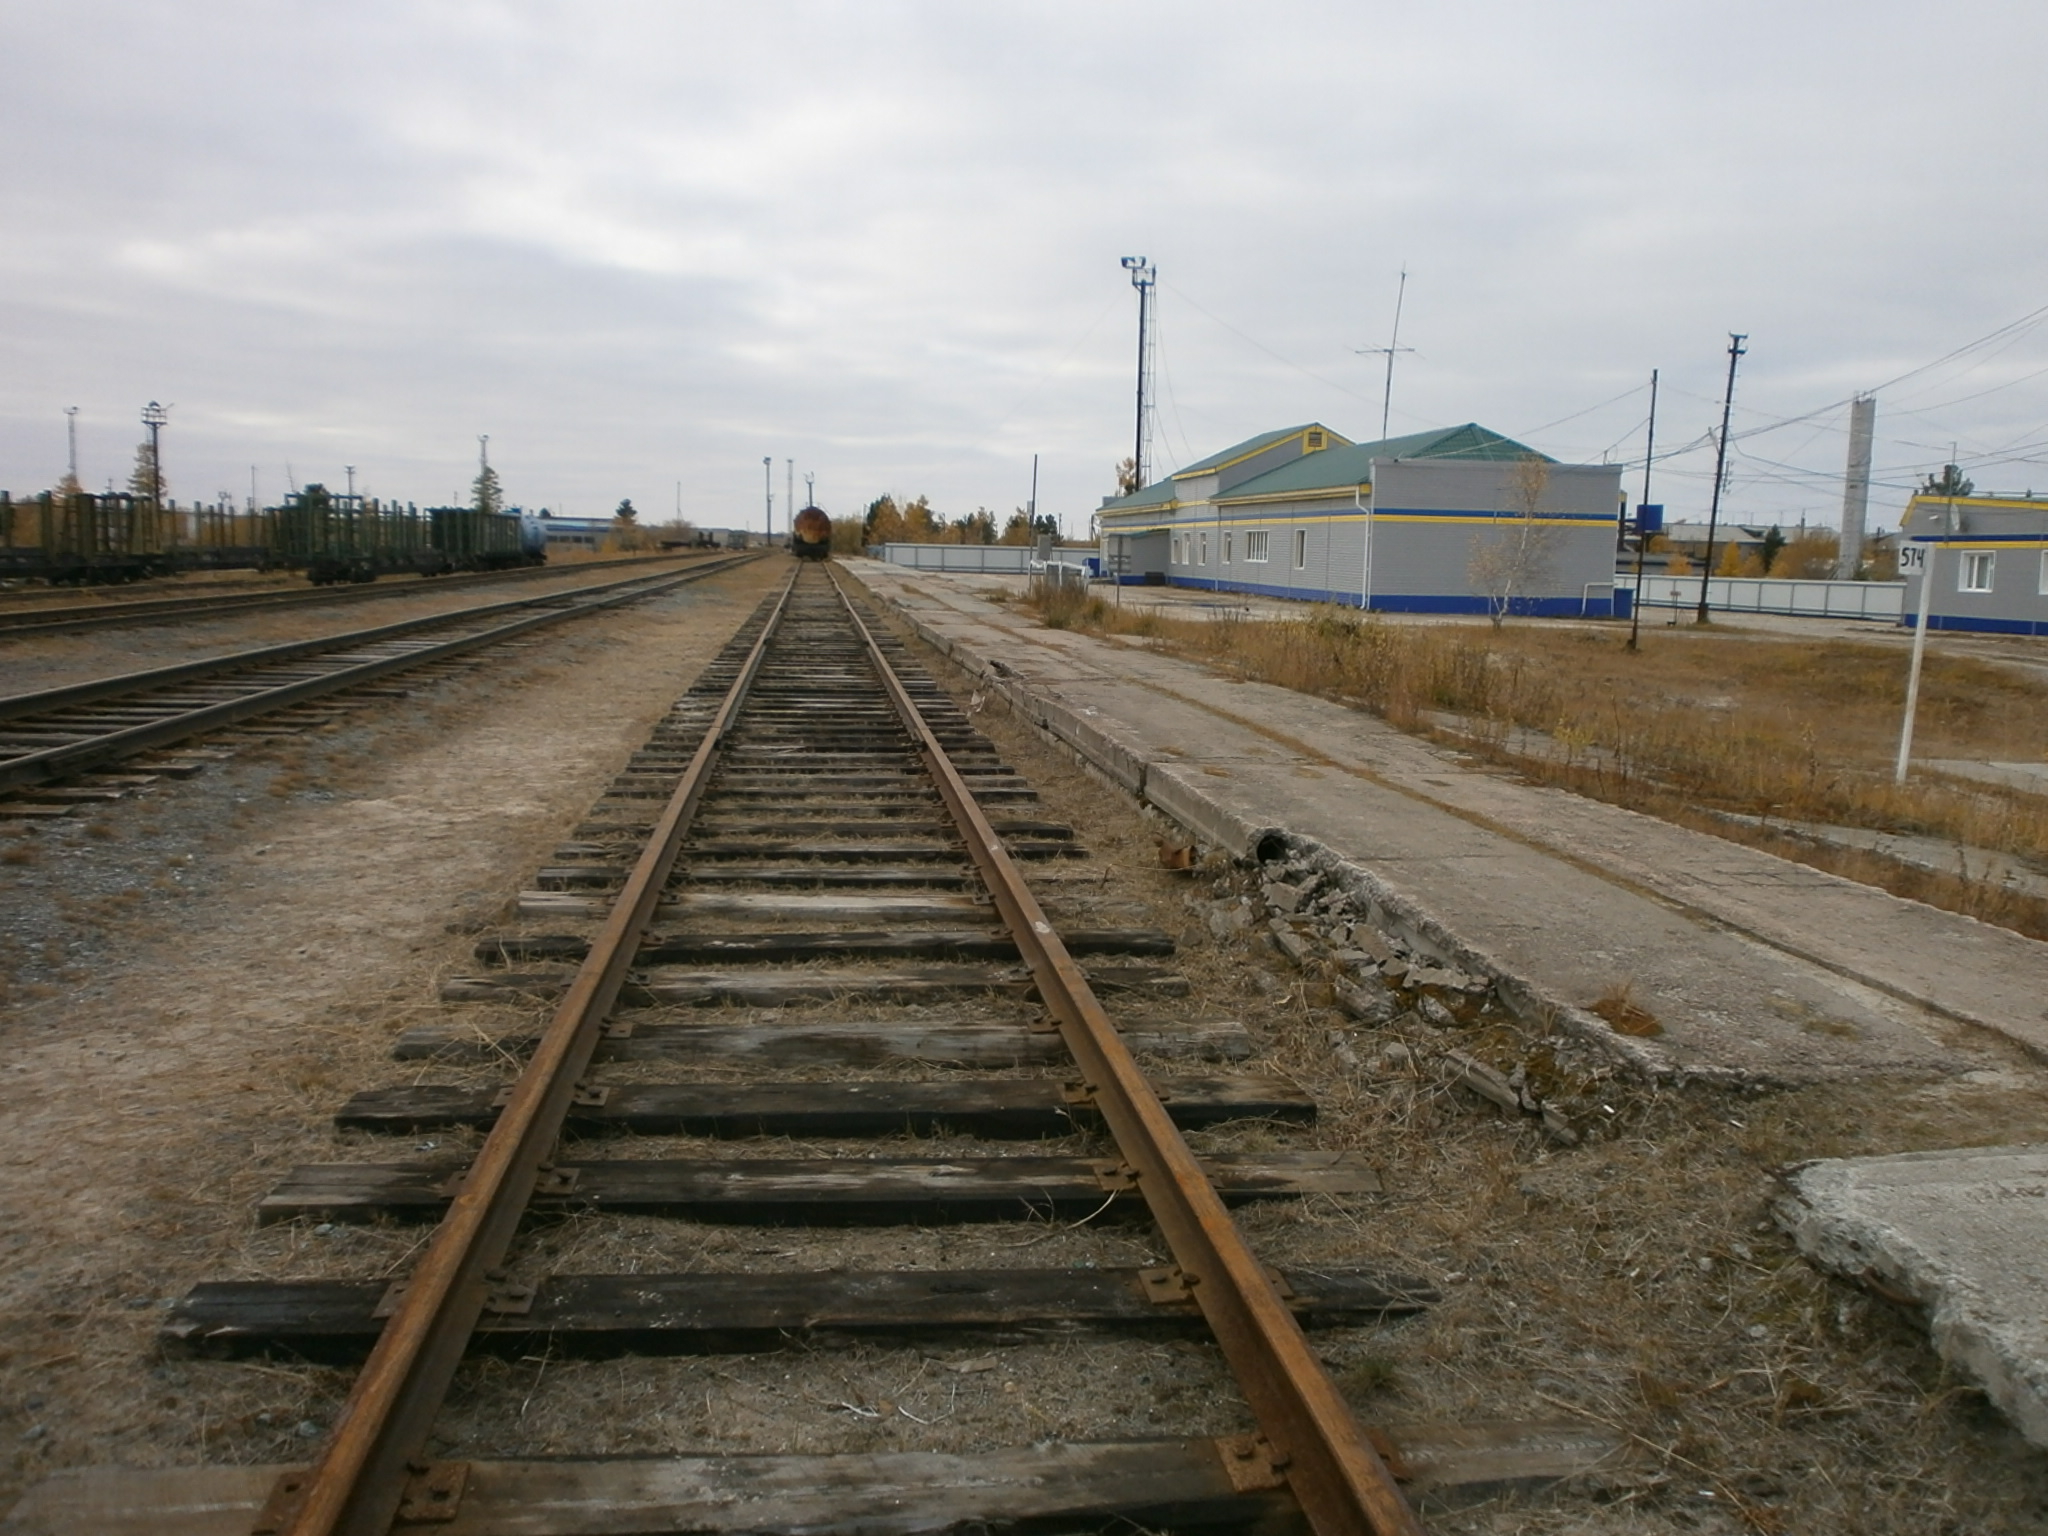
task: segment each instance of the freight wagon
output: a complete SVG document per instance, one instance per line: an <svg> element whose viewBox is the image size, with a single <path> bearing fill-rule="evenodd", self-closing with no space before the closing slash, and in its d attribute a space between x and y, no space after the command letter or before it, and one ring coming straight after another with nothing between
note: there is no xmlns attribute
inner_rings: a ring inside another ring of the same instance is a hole
<svg viewBox="0 0 2048 1536"><path fill-rule="evenodd" d="M55 585L117 584L190 570L268 567L273 561L274 513L239 511L230 504L180 506L172 500L157 508L147 496L44 493L20 502L0 491L0 578L39 580Z"/></svg>
<svg viewBox="0 0 2048 1536"><path fill-rule="evenodd" d="M304 568L314 584L373 581L379 575L405 571L428 575L542 564L545 560L545 543L522 532L522 519L515 513L488 513L466 508L431 508L423 512L414 507L337 497L315 484L292 496L278 513L276 563Z"/></svg>
<svg viewBox="0 0 2048 1536"><path fill-rule="evenodd" d="M205 569L302 568L313 583L368 582L383 574L497 570L545 563L545 532L524 529L518 513L484 513L468 508L426 508L335 495L313 484L279 507L245 512L228 503L182 507L168 500L159 508L147 496L44 493L20 502L0 491L0 579L36 580L58 585L112 584Z"/></svg>

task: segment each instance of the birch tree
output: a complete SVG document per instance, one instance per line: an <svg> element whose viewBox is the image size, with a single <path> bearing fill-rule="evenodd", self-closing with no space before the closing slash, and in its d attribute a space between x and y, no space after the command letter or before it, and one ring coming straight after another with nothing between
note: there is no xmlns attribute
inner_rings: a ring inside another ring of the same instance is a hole
<svg viewBox="0 0 2048 1536"><path fill-rule="evenodd" d="M1548 462L1532 453L1517 461L1509 479L1506 496L1507 506L1495 514L1494 526L1471 536L1467 572L1472 590L1486 598L1488 615L1494 628L1499 629L1519 598L1526 606L1532 594L1552 580L1557 529L1541 520L1540 511L1550 478Z"/></svg>

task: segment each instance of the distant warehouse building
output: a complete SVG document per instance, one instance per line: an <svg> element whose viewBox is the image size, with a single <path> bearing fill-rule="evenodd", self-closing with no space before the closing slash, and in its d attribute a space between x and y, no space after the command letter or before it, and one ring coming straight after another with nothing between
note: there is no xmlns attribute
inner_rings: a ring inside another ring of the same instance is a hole
<svg viewBox="0 0 2048 1536"><path fill-rule="evenodd" d="M1629 595L1614 588L1614 553L1622 502L1619 465L1564 465L1476 424L1359 444L1317 423L1266 433L1203 459L1131 495L1106 499L1098 509L1105 565L1121 581L1240 591L1390 611L1625 616Z"/></svg>
<svg viewBox="0 0 2048 1536"><path fill-rule="evenodd" d="M1923 494L1912 497L1904 518L1900 565L1907 582L1902 623L1916 624L1924 593L1930 628L2032 635L2048 635L2048 498L1967 496L1952 498Z"/></svg>

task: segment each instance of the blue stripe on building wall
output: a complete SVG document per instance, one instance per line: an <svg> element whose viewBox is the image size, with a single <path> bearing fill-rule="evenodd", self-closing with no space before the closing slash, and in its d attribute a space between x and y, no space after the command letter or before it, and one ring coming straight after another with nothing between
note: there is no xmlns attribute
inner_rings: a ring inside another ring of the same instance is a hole
<svg viewBox="0 0 2048 1536"><path fill-rule="evenodd" d="M2048 635L2048 621L2005 619L1931 613L1928 622L1929 630L2009 634L2032 636ZM1902 613L1899 623L1902 627L1911 628L1917 625L1917 610Z"/></svg>
<svg viewBox="0 0 2048 1536"><path fill-rule="evenodd" d="M1363 606L1359 594L1316 588L1174 576L1166 584L1175 587L1218 592L1231 592L1348 607ZM1626 589L1617 589L1610 598L1584 600L1562 597L1537 599L1511 598L1508 612L1515 617L1630 617L1632 594ZM1488 598L1475 595L1393 594L1374 593L1370 603L1373 611L1454 615L1486 615L1492 611Z"/></svg>

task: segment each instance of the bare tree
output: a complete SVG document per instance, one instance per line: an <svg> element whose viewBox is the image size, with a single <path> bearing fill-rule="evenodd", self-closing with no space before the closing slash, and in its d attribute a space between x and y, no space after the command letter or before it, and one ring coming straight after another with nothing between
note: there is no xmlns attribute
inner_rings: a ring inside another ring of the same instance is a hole
<svg viewBox="0 0 2048 1536"><path fill-rule="evenodd" d="M1472 536L1467 571L1471 589L1486 598L1491 625L1499 629L1519 598L1524 599L1551 580L1557 530L1540 519L1540 509L1550 478L1548 461L1530 453L1517 461L1509 481L1506 508L1495 514L1495 526Z"/></svg>

